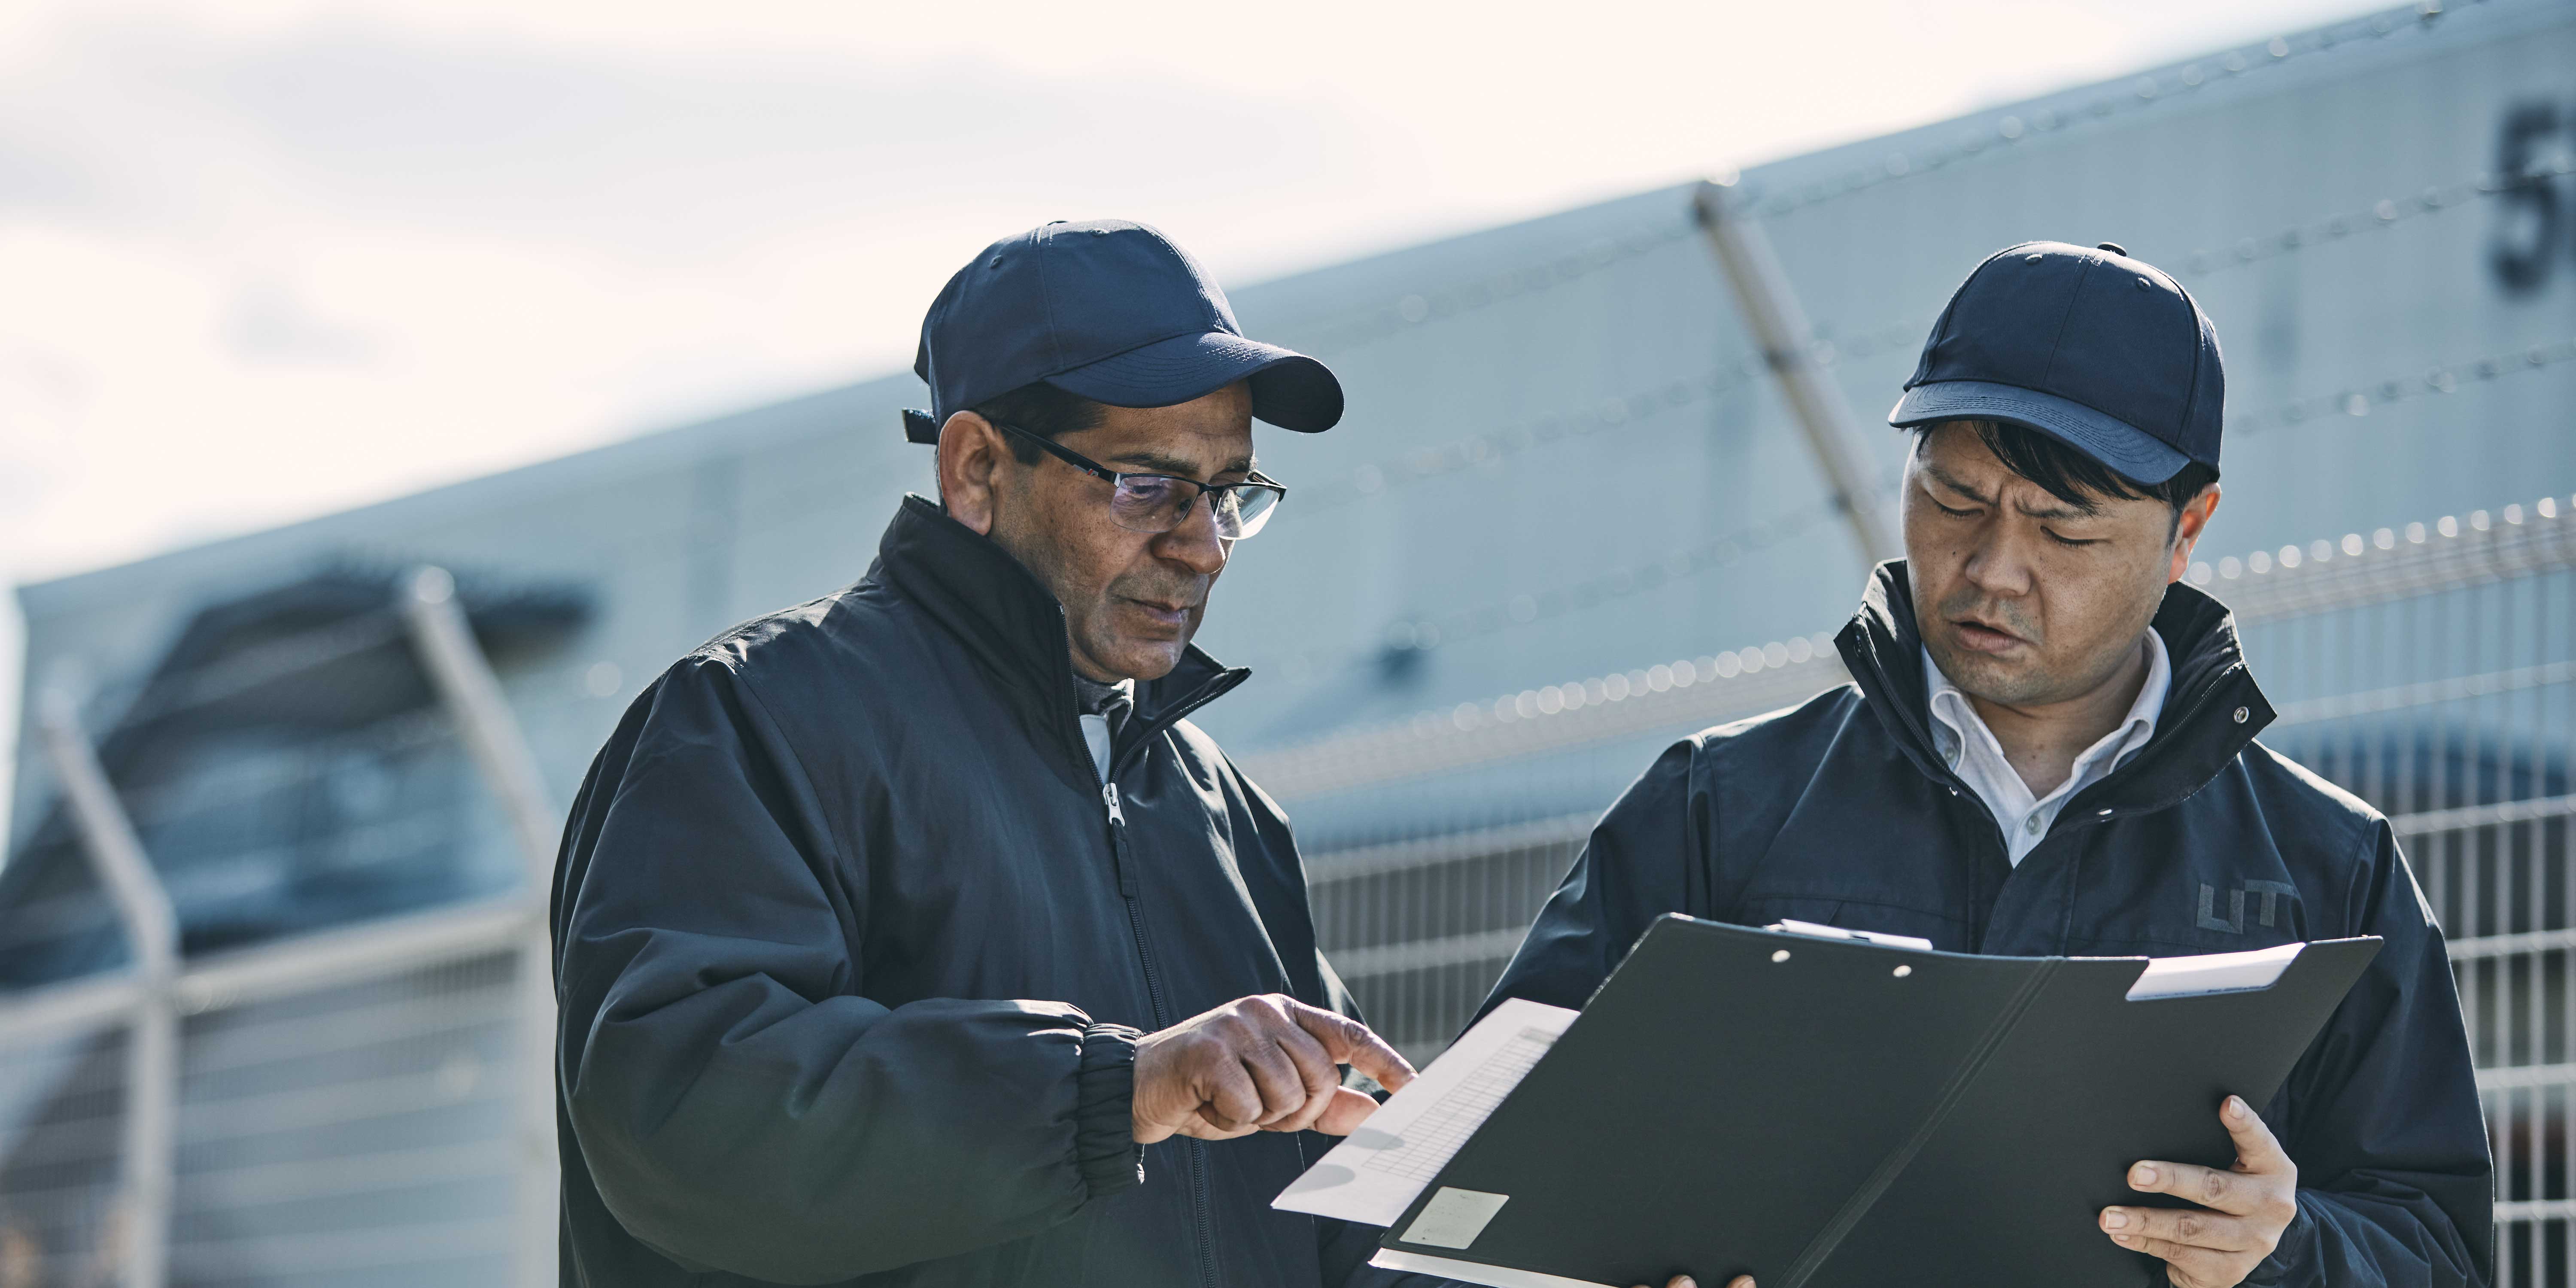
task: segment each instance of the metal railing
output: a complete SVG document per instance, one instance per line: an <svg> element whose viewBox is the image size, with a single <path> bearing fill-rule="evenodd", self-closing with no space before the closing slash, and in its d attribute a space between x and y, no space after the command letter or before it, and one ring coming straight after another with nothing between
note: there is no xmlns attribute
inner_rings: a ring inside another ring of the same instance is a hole
<svg viewBox="0 0 2576 1288"><path fill-rule="evenodd" d="M2256 675L2280 712L2263 740L2389 814L2449 940L2498 1167L2500 1285L2576 1283L2576 1136L2576 873L2568 863L2576 787L2576 503L2550 499L2194 565L2189 578L2233 607ZM1582 845L1599 807L1565 816L1513 818L1369 840L1306 856L1320 940L1378 1029L1416 1057L1435 1053L1470 1017ZM1790 704L1847 679L1827 632L1458 704L1396 724L1245 759L1246 771L1293 807L1389 782L1436 794L1452 776L1546 756L1573 781L1618 782L1646 768L1640 740L1689 732ZM1633 763L1587 767L1586 760L1615 755Z"/></svg>
<svg viewBox="0 0 2576 1288"><path fill-rule="evenodd" d="M552 1283L557 1275L551 1061L553 1006L544 913L557 822L532 758L441 569L422 568L405 583L398 616L450 726L502 807L528 868L520 893L502 900L364 924L184 963L171 901L67 696L49 693L39 726L78 846L108 893L133 965L122 973L24 992L0 1002L0 1286L312 1283Z"/></svg>

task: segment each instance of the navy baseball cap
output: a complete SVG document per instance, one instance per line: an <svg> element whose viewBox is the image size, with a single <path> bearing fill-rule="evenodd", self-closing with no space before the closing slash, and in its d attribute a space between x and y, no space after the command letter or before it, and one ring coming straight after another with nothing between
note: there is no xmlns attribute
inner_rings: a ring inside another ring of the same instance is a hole
<svg viewBox="0 0 2576 1288"><path fill-rule="evenodd" d="M1086 399L1121 407L1158 407L1187 402L1238 381L1248 381L1255 418L1308 434L1330 429L1342 415L1345 397L1336 376L1311 356L1244 338L1222 291L1199 264L1157 230L1131 221L1051 222L993 243L951 277L925 316L914 371L931 387L933 410L904 412L908 439L932 444L949 415L1039 380Z"/></svg>
<svg viewBox="0 0 2576 1288"><path fill-rule="evenodd" d="M2060 440L2136 483L2159 485L2193 462L2218 467L2224 384L2215 326L2173 278L2107 242L2089 250L2065 243L2040 241L2011 246L1982 262L1958 288L1931 333L1917 368L1888 418L1891 425L1908 428L1953 419L1984 419L2023 426Z"/></svg>

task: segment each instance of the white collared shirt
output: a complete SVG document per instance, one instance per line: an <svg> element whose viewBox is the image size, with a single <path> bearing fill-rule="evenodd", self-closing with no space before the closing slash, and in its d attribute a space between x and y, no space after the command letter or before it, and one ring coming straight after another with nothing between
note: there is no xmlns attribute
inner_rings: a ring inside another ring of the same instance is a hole
<svg viewBox="0 0 2576 1288"><path fill-rule="evenodd" d="M1113 731L1109 717L1103 714L1081 713L1079 718L1086 744L1095 765L1097 775L1105 784L1113 746ZM1132 708L1135 683L1130 677L1110 686L1103 686L1117 691Z"/></svg>
<svg viewBox="0 0 2576 1288"><path fill-rule="evenodd" d="M2172 680L2168 652L2157 631L2147 631L2148 673L2123 723L2075 757L2070 776L2044 799L2036 799L1968 698L1938 667L1927 649L1923 656L1934 742L1943 759L1982 800L2002 831L2011 865L2016 865L2047 835L2059 810L2077 793L2109 773L2151 738Z"/></svg>

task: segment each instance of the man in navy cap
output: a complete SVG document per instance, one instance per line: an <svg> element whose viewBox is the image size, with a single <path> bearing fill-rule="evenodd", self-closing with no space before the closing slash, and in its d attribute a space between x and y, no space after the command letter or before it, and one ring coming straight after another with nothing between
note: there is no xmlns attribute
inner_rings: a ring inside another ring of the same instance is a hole
<svg viewBox="0 0 2576 1288"><path fill-rule="evenodd" d="M734 627L675 664L640 695L597 758L571 814L554 892L564 1282L593 1288L789 1284L1329 1287L1360 1276L1378 1232L1271 1209L1268 1202L1374 1103L1340 1084L1344 1063L1394 1087L1413 1071L1362 1024L1316 946L1294 842L1279 811L1186 716L1246 680L1190 645L1236 542L1257 535L1286 490L1254 468L1252 420L1321 433L1341 416L1341 387L1314 359L1243 338L1218 286L1157 231L1131 222L1055 223L991 244L949 281L925 319L918 362L935 410L904 414L909 437L936 446L940 502L905 497L866 576L844 591Z"/></svg>
<svg viewBox="0 0 2576 1288"><path fill-rule="evenodd" d="M2223 380L2214 328L2174 279L2120 249L2041 242L2010 247L1983 262L1953 296L1889 420L1914 434L1901 503L1907 557L1878 567L1838 645L1853 681L1792 709L1705 731L1674 745L1610 808L1493 993L1579 1007L1655 917L1671 912L1754 926L1790 919L1924 938L1943 951L2012 955L2165 956L2246 950L2311 939L2376 935L2386 944L2269 1105L2212 1105L2239 1152L2230 1171L2141 1159L2125 1178L2133 1190L2188 1199L2190 1207L2115 1206L2097 1214L2102 1237L2139 1254L2141 1268L2182 1287L2482 1284L2492 1249L2492 1170L2464 1030L2442 939L2386 821L2366 804L2254 741L2274 714L2250 675L2226 607L2178 580L2217 505Z"/></svg>

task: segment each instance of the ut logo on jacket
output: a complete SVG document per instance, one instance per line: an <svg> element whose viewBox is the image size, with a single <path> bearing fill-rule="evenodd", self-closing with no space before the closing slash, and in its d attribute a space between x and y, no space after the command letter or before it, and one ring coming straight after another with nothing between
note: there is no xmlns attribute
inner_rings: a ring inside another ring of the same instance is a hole
<svg viewBox="0 0 2576 1288"><path fill-rule="evenodd" d="M2296 886L2281 882L2248 880L2235 887L2222 891L2207 883L2198 883L2197 927L2241 935L2245 929L2249 895L2259 896L2258 925L2273 928L2286 910L2281 904L2284 899L2296 901ZM2217 913L2223 897L2227 913L2222 917Z"/></svg>

